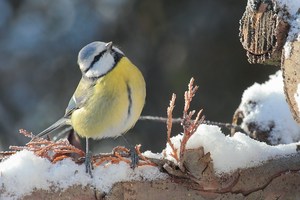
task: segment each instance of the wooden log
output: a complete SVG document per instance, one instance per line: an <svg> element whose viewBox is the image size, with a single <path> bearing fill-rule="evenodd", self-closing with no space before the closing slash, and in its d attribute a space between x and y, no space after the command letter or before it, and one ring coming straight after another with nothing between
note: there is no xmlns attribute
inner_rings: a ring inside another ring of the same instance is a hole
<svg viewBox="0 0 300 200"><path fill-rule="evenodd" d="M286 40L290 25L288 23L284 18L287 14L283 9L279 7L275 0L248 0L248 5L247 3L246 9L240 21L240 40L244 48L247 52L248 61L251 63L257 63L271 65L280 66L281 62L281 57L283 46Z"/></svg>

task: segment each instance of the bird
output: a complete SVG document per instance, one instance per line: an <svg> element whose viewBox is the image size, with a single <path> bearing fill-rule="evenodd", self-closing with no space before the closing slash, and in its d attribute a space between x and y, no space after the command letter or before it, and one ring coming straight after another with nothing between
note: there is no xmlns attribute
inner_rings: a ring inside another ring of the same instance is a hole
<svg viewBox="0 0 300 200"><path fill-rule="evenodd" d="M107 42L95 41L84 46L78 53L78 64L82 74L81 79L77 87L66 108L64 116L49 127L35 136L39 137L43 137L55 131L64 126L71 126L78 135L86 139L86 149L85 160L86 172L92 176L91 153L89 150L89 138L93 139L114 138L120 136L125 133L134 126L140 116L145 103L146 93L146 84L143 76L141 72L125 55L118 47L114 46L112 42Z"/></svg>

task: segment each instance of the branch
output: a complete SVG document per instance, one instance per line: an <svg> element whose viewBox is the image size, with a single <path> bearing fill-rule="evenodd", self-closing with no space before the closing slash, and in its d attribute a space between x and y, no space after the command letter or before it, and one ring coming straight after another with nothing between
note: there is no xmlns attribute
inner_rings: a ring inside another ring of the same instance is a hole
<svg viewBox="0 0 300 200"><path fill-rule="evenodd" d="M170 146L172 150L171 156L178 162L179 162L179 159L177 153L177 148L174 147L173 142L172 144L170 137L171 139L172 123L172 119L173 121L172 114L173 110L175 106L176 95L173 92L172 97L170 101L169 107L167 109L167 117L168 115L167 122L167 142Z"/></svg>
<svg viewBox="0 0 300 200"><path fill-rule="evenodd" d="M179 165L180 170L185 173L184 162L184 156L186 149L186 145L191 136L194 134L198 127L202 122L204 119L204 115L200 118L202 111L201 109L197 114L196 118L193 120L192 118L195 113L195 111L189 111L190 105L191 102L198 88L198 86L194 86L193 83L194 83L194 79L192 77L188 85L188 89L185 93L184 95L185 103L183 111L183 115L181 124L183 128L183 137L180 143L179 158L178 155L177 148L175 147L170 138L171 137L172 121L172 113L174 108L176 96L175 94L172 95L172 99L170 100L170 104L167 110L168 119L167 120L167 142L171 148L172 152L171 151L171 155L176 161ZM165 169L169 168L169 166L165 166Z"/></svg>
<svg viewBox="0 0 300 200"><path fill-rule="evenodd" d="M189 111L190 105L191 102L198 88L198 86L194 86L194 80L192 77L188 85L188 91L186 91L184 95L185 103L183 113L183 119L182 124L184 132L182 142L181 140L180 153L180 158L183 159L186 148L186 145L191 136L194 134L198 127L202 122L204 119L204 115L200 118L202 111L202 109L198 112L196 117L193 121L192 118L195 113L195 111ZM183 163L181 159L180 165L179 166L182 171L184 171Z"/></svg>
<svg viewBox="0 0 300 200"><path fill-rule="evenodd" d="M230 130L234 128L235 129L242 130L242 129L239 125L232 123L228 123L218 122L207 120L203 120L202 124L212 125L216 125L217 126L226 128ZM166 123L168 119L169 118L164 117L154 116L142 116L138 119L140 120L147 121L145 120L158 122L165 123ZM173 124L181 124L183 119L184 118L173 118L172 121Z"/></svg>

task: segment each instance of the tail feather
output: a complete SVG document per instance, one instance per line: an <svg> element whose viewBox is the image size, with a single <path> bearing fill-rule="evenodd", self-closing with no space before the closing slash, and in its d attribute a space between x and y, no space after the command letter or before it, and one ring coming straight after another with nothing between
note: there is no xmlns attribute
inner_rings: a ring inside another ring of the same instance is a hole
<svg viewBox="0 0 300 200"><path fill-rule="evenodd" d="M52 125L35 136L40 137L42 137L47 135L60 128L66 125L67 125L67 123L68 119L66 118L62 118L60 119Z"/></svg>

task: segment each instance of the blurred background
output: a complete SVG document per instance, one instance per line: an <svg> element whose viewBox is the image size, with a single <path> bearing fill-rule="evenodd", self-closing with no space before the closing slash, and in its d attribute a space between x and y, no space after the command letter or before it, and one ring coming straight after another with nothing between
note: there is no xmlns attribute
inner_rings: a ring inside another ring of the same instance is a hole
<svg viewBox="0 0 300 200"><path fill-rule="evenodd" d="M66 107L82 75L77 65L77 54L82 47L93 41L113 41L140 69L143 73L147 84L147 97L143 115L166 116L166 110L172 93L177 93L177 98L174 117L180 117L182 113L184 92L191 77L195 77L195 82L199 89L190 108L198 110L202 107L207 120L222 122L230 122L233 114L240 102L241 96L244 90L255 82L263 82L279 68L269 66L257 65L250 65L238 37L239 29L239 20L242 16L246 5L246 1L229 0L192 0L188 1L170 0L161 1L157 0L93 0L89 1L77 0L28 0L24 1L14 0L0 0L0 150L7 150L9 145L23 145L30 140L19 133L18 129L23 128L35 134L46 128L63 115ZM132 144L142 144L142 151L149 150L153 152L159 152L165 147L166 139L166 127L164 123L160 123L148 121L139 121L135 127L125 136ZM109 152L114 146L126 144L122 138L97 141L92 142L92 148L94 152ZM181 131L180 125L176 125L173 130L173 136Z"/></svg>

